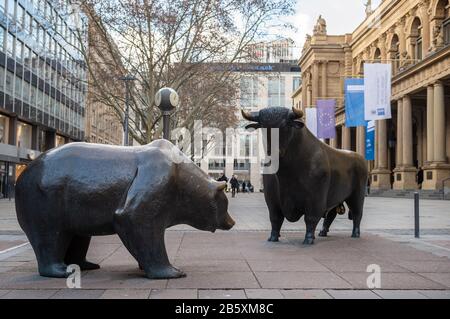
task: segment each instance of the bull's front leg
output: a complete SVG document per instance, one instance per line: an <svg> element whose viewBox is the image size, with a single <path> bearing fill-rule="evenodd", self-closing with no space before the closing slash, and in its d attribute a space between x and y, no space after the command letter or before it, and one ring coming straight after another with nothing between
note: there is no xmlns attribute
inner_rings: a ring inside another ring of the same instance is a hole
<svg viewBox="0 0 450 319"><path fill-rule="evenodd" d="M306 210L305 215L306 232L305 237L303 244L306 245L310 245L314 244L315 235L315 231L319 222L323 215L325 211L325 208L316 206Z"/></svg>
<svg viewBox="0 0 450 319"><path fill-rule="evenodd" d="M279 241L280 233L281 228L284 221L284 217L281 212L282 211L278 208L272 208L268 210L270 211L269 212L271 224L271 233L269 238L268 239L269 242L277 242Z"/></svg>

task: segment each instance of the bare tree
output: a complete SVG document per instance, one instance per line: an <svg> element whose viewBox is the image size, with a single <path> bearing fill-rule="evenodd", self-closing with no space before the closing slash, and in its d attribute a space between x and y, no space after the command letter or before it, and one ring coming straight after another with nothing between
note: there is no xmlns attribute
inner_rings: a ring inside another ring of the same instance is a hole
<svg viewBox="0 0 450 319"><path fill-rule="evenodd" d="M265 28L280 16L292 14L293 0L111 0L84 0L79 3L89 19L89 30L95 29L95 33L89 32L90 40L79 48L87 63L89 85L95 89L96 98L111 107L116 116L123 120L124 112L124 90L117 78L128 72L137 78L133 89L130 104L134 116L130 118L130 133L134 139L143 145L161 136L162 130L159 111L154 107L154 96L158 89L165 86L172 87L180 93L180 106L172 117L172 124L192 130L195 120L202 120L205 125L224 128L234 124L237 120L235 116L238 85L238 73L234 72L231 66L236 63L247 61L253 57L248 50L250 44L262 37ZM94 54L98 56L107 56L111 58L89 59ZM80 33L80 38L86 36Z"/></svg>

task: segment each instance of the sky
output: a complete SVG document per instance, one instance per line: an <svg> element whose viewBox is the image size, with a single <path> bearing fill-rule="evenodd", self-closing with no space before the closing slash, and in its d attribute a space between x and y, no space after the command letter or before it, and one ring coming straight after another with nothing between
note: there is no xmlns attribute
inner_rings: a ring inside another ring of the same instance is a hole
<svg viewBox="0 0 450 319"><path fill-rule="evenodd" d="M298 51L298 55L304 43L306 34L312 34L313 28L320 13L327 23L327 30L328 34L343 34L352 32L365 18L365 5L368 0L297 0L296 9L296 13L292 16L285 19L288 22L294 25L296 30L282 33L292 38L296 43ZM372 0L372 8L375 9L382 0Z"/></svg>

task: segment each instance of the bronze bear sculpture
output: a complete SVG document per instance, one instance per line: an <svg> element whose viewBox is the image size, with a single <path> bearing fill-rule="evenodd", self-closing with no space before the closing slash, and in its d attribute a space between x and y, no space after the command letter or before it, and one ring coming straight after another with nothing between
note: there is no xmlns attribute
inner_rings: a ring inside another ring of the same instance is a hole
<svg viewBox="0 0 450 319"><path fill-rule="evenodd" d="M268 241L277 242L280 236L280 230L285 219L291 222L295 222L305 215L306 231L304 245L310 245L314 243L316 227L321 219L325 217L324 228L319 235L326 236L330 226L336 216L342 209L342 203L345 202L349 208L349 217L353 222L352 237L356 238L360 237L360 225L362 217L368 174L367 165L363 157L354 152L338 150L331 147L316 138L305 126L303 119L304 114L302 110L294 108L290 109L283 107L269 107L256 112L251 112L242 111L243 118L253 123L247 125L246 129L268 129L268 140L271 139L271 129L278 129L279 135L279 168L275 174L263 174L264 194L269 211L272 230ZM271 153L269 140L266 147L269 154Z"/></svg>
<svg viewBox="0 0 450 319"><path fill-rule="evenodd" d="M139 264L148 278L159 279L185 277L184 273L170 264L164 242L165 229L178 224L188 224L198 229L213 232L217 229L228 230L233 227L234 221L227 212L228 201L223 190L227 184L214 181L169 141L159 140L144 146L128 147L81 143L71 143L44 153L29 165L18 179L16 186L16 210L19 223L26 234L36 255L40 275L50 277L68 277L67 264L78 264L82 270L96 269L100 266L85 260L91 236L118 234L124 245Z"/></svg>

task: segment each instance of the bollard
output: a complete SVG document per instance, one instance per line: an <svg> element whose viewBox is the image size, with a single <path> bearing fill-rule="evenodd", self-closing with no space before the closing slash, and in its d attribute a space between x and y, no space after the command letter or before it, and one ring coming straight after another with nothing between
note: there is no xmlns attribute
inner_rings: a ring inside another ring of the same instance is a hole
<svg viewBox="0 0 450 319"><path fill-rule="evenodd" d="M419 194L420 193L416 192L414 194L414 220L415 220L414 224L415 234L415 238L419 238L420 237L420 233L419 208Z"/></svg>

